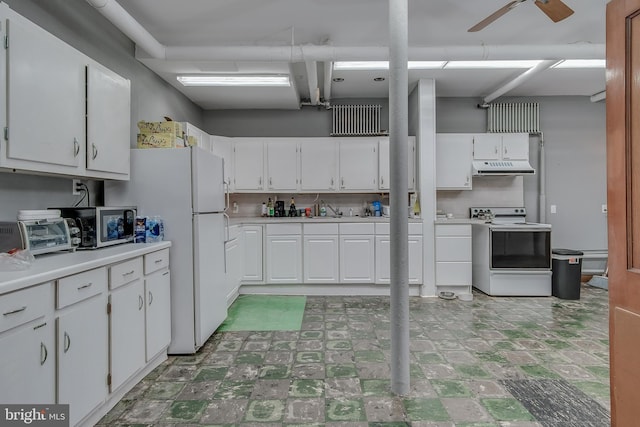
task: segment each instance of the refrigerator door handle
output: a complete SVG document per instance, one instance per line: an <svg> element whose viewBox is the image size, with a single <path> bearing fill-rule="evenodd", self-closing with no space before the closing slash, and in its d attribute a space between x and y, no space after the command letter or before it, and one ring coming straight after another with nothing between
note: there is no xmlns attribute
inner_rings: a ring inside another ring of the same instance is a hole
<svg viewBox="0 0 640 427"><path fill-rule="evenodd" d="M223 217L225 221L225 241L224 239L225 244L230 240L229 238L230 234L229 229L229 215L225 212L223 212Z"/></svg>

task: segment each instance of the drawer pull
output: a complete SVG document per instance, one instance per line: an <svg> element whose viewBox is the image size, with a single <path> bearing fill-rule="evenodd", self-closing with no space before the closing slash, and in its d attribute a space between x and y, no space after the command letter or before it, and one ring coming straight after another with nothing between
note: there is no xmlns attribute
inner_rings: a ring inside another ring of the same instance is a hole
<svg viewBox="0 0 640 427"><path fill-rule="evenodd" d="M46 347L44 343L41 342L41 359L40 364L43 365L46 361L48 356L48 352Z"/></svg>
<svg viewBox="0 0 640 427"><path fill-rule="evenodd" d="M7 312L3 313L4 316L6 316L19 313L22 312L26 310L27 306L22 306L24 307Z"/></svg>
<svg viewBox="0 0 640 427"><path fill-rule="evenodd" d="M156 263L154 264L158 264L164 261L163 260L163 259L158 259L154 261Z"/></svg>
<svg viewBox="0 0 640 427"><path fill-rule="evenodd" d="M169 274L168 270L167 272L163 273L163 276L165 276Z"/></svg>
<svg viewBox="0 0 640 427"><path fill-rule="evenodd" d="M153 300L153 295L151 291L149 291L149 307L152 304Z"/></svg>
<svg viewBox="0 0 640 427"><path fill-rule="evenodd" d="M131 275L135 273L135 270L131 270L131 271L123 273L122 274L123 277Z"/></svg>
<svg viewBox="0 0 640 427"><path fill-rule="evenodd" d="M139 310L143 310L142 309L144 306L144 301L142 296L140 294L139 296Z"/></svg>
<svg viewBox="0 0 640 427"><path fill-rule="evenodd" d="M90 282L86 284L78 287L77 289L80 290L88 288L92 286L93 284L94 283Z"/></svg>
<svg viewBox="0 0 640 427"><path fill-rule="evenodd" d="M64 332L64 353L67 353L70 348L71 342L70 337L67 332Z"/></svg>

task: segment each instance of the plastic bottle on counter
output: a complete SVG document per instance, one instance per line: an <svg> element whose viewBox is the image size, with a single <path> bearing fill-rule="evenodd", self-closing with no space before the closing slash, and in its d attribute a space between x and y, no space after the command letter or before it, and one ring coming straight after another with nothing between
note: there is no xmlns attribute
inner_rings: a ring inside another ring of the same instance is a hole
<svg viewBox="0 0 640 427"><path fill-rule="evenodd" d="M261 211L261 215L262 217L266 217L268 213L267 206L265 202L262 202Z"/></svg>
<svg viewBox="0 0 640 427"><path fill-rule="evenodd" d="M135 220L134 233L134 243L145 243L146 241L147 228L146 225L146 217L137 216Z"/></svg>
<svg viewBox="0 0 640 427"><path fill-rule="evenodd" d="M324 203L323 202L320 208L320 215L321 217L325 217L326 215L326 207Z"/></svg>

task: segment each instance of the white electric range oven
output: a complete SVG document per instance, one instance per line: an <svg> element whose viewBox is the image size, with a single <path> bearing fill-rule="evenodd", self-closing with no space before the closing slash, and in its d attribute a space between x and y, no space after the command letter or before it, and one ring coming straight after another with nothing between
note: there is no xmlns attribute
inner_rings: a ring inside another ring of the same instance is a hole
<svg viewBox="0 0 640 427"><path fill-rule="evenodd" d="M551 296L551 224L526 223L526 210L522 207L516 208L470 208L471 218L484 219L484 223L472 224L472 270L473 286L488 295L501 296Z"/></svg>

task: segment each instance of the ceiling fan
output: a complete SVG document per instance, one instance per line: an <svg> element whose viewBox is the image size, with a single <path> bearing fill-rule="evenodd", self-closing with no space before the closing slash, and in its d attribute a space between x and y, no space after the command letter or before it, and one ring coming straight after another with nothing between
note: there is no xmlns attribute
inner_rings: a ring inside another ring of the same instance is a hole
<svg viewBox="0 0 640 427"><path fill-rule="evenodd" d="M535 0L535 5L539 8L554 22L558 22L568 17L575 12L560 0ZM468 29L468 32L476 32L481 30L508 12L527 0L513 0L472 27Z"/></svg>

